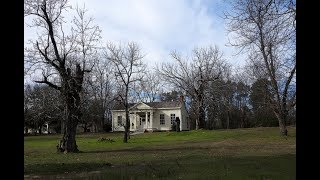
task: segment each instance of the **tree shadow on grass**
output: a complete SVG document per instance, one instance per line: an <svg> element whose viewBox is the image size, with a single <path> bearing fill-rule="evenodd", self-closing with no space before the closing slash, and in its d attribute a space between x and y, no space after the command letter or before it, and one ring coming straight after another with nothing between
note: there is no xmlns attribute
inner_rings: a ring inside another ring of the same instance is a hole
<svg viewBox="0 0 320 180"><path fill-rule="evenodd" d="M124 149L106 150L101 150L85 151L81 151L81 153L100 153L117 152L155 152L172 151L190 150L207 150L213 148L211 147L195 147L189 146L191 147L180 147L162 148L128 148Z"/></svg>
<svg viewBox="0 0 320 180"><path fill-rule="evenodd" d="M38 175L37 179L106 179L295 179L295 155L261 156L235 157L217 157L211 158L199 155L190 157L182 158L175 157L129 164L124 163L117 165L113 165L109 163L75 163L65 164L53 163L42 165L44 164L35 164L30 166L25 179L35 179L35 175L31 174L41 174L43 175ZM29 170L35 171L33 173Z"/></svg>

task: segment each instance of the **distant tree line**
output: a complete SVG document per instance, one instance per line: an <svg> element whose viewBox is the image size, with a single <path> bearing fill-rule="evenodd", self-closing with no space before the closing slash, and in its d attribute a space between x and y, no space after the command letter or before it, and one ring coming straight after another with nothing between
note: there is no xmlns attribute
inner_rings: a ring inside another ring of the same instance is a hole
<svg viewBox="0 0 320 180"><path fill-rule="evenodd" d="M278 119L272 111L272 105L269 99L271 98L270 82L266 79L258 79L250 85L240 81L236 82L230 80L226 81L220 80L212 84L210 89L206 95L205 122L204 129L227 129L257 127L278 127ZM48 122L51 132L61 133L61 120L63 117L63 108L61 100L58 93L54 90L46 86L37 84L33 86L28 85L25 89L25 132L31 129L37 130L34 133L42 134L41 128ZM111 110L117 101L115 92L112 96L111 86L108 95L101 96L101 88L99 94L96 87L94 92L92 87L94 83L87 78L86 89L82 95L83 99L82 112L82 119L78 122L82 132L90 132L89 128L94 132L107 132L111 131ZM191 129L196 129L197 113L197 104L189 96L185 96L186 102L191 124L190 122ZM180 96L184 94L180 91L173 90L166 92L162 92L154 101L178 101ZM295 125L296 121L295 110L295 106L289 110L287 125ZM136 103L140 99L136 97ZM141 100L145 100L143 97Z"/></svg>

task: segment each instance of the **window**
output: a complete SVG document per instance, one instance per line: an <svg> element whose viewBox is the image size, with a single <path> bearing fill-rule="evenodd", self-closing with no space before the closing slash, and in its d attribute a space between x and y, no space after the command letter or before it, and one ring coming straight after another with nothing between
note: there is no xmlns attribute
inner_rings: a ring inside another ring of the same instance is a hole
<svg viewBox="0 0 320 180"><path fill-rule="evenodd" d="M165 121L164 114L160 114L160 125L164 125L165 123Z"/></svg>
<svg viewBox="0 0 320 180"><path fill-rule="evenodd" d="M122 116L118 116L118 126L121 126L122 124Z"/></svg>
<svg viewBox="0 0 320 180"><path fill-rule="evenodd" d="M170 117L171 115L171 126L175 121L175 114L171 114Z"/></svg>

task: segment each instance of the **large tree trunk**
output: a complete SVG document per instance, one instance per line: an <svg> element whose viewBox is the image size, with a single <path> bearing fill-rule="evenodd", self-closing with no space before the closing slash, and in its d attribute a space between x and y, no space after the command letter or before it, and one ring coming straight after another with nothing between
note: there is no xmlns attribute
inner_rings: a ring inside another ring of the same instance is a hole
<svg viewBox="0 0 320 180"><path fill-rule="evenodd" d="M205 128L205 118L204 105L203 101L202 94L199 94L198 97L198 125L197 123L198 127L197 129L200 129Z"/></svg>
<svg viewBox="0 0 320 180"><path fill-rule="evenodd" d="M129 116L129 112L128 97L129 87L130 86L126 85L126 89L125 102L125 108L126 118L125 127L124 127L125 129L123 142L126 143L128 142L128 138L130 139L129 135L130 121Z"/></svg>
<svg viewBox="0 0 320 180"><path fill-rule="evenodd" d="M77 152L79 151L76 144L76 140L75 138L77 125L81 115L79 106L80 104L80 98L79 94L75 93L68 93L66 98L67 98L66 110L65 119L65 126L63 136L58 146L58 151L67 153L72 152Z"/></svg>
<svg viewBox="0 0 320 180"><path fill-rule="evenodd" d="M65 123L63 136L58 145L57 147L57 151L66 153L73 152L77 152L79 151L77 146L75 137L76 135L76 130L78 123L78 122L81 118L82 115L80 106L81 104L80 93L82 89L83 76L84 72L81 69L79 64L76 65L76 70L75 77L71 76L71 72L68 72L67 76L64 77L63 86L63 91L62 91L65 101Z"/></svg>
<svg viewBox="0 0 320 180"><path fill-rule="evenodd" d="M287 136L288 134L287 128L286 125L287 116L286 112L281 112L279 113L275 112L275 114L277 118L279 123L280 133L283 136Z"/></svg>
<svg viewBox="0 0 320 180"><path fill-rule="evenodd" d="M281 135L286 136L288 135L288 133L285 123L283 123L280 119L279 122L279 126Z"/></svg>
<svg viewBox="0 0 320 180"><path fill-rule="evenodd" d="M195 121L196 126L195 129L198 130L199 128L199 119L198 117Z"/></svg>
<svg viewBox="0 0 320 180"><path fill-rule="evenodd" d="M199 122L199 128L201 129L205 128L205 114L204 110L203 105L200 105L199 110L199 118L198 116L199 120L198 119Z"/></svg>

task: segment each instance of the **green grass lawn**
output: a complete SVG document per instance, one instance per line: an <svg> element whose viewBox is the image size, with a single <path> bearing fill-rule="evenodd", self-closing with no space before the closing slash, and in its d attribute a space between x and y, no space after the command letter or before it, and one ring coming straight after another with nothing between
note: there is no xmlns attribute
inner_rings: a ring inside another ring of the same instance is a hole
<svg viewBox="0 0 320 180"><path fill-rule="evenodd" d="M289 137L281 137L279 134L279 128L259 128L224 130L206 130L178 132L159 132L139 134L131 137L128 144L122 143L123 133L79 134L76 138L80 153L76 153L66 154L56 153L56 146L61 135L33 136L29 136L25 137L24 152L24 169L26 178L38 175L47 179L59 176L67 177L82 178L95 177L105 179L197 179L295 179L296 157L296 132L295 127L289 127ZM112 139L116 142L99 142L98 139L102 137Z"/></svg>

